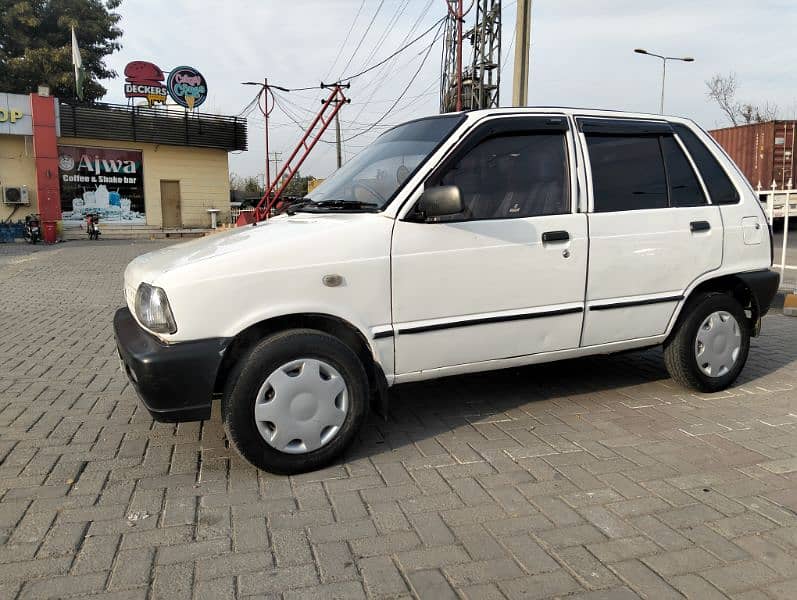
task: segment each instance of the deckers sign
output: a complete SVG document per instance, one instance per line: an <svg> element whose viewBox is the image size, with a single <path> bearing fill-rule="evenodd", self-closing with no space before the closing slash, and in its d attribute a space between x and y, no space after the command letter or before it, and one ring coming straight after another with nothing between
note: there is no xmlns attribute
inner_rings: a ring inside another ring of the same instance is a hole
<svg viewBox="0 0 797 600"><path fill-rule="evenodd" d="M192 67L182 66L173 69L169 75L166 84L164 84L165 77L163 71L155 64L143 61L133 61L126 66L124 72L126 78L125 89L125 97L130 98L145 98L150 106L156 103L166 103L167 94L179 105L192 110L202 104L207 99L207 84L201 73Z"/></svg>
<svg viewBox="0 0 797 600"><path fill-rule="evenodd" d="M164 73L159 67L151 63L143 61L132 61L126 66L124 72L126 80L125 89L125 97L130 98L135 98L137 97L146 98L150 106L157 102L165 103L167 95L167 90L164 84Z"/></svg>

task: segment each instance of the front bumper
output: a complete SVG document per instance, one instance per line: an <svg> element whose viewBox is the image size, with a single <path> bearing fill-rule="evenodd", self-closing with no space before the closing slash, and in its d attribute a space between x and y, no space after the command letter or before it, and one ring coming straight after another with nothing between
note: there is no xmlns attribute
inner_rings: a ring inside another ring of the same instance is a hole
<svg viewBox="0 0 797 600"><path fill-rule="evenodd" d="M210 417L212 396L219 367L230 340L226 338L215 338L168 344L163 343L140 327L127 307L118 310L114 317L114 331L118 351L125 371L145 406L155 420L163 422L177 422L204 420Z"/></svg>

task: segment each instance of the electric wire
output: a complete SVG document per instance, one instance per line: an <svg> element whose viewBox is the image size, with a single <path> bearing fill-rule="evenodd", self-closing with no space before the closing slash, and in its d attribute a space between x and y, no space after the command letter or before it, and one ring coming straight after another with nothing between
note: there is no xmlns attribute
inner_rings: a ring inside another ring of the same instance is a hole
<svg viewBox="0 0 797 600"><path fill-rule="evenodd" d="M350 57L346 64L341 71L341 73L345 72L348 69L357 53L370 32L374 22L384 4L384 0L380 0L380 2L370 22L366 28L363 34L354 51ZM343 78L339 76L339 80L342 80Z"/></svg>
<svg viewBox="0 0 797 600"><path fill-rule="evenodd" d="M355 16L340 46L336 56L330 68L324 77L324 80L327 80L333 71L338 62L345 47L358 20L366 1L367 0L362 0Z"/></svg>
<svg viewBox="0 0 797 600"><path fill-rule="evenodd" d="M437 21L430 27L421 34L408 43L404 45L386 58L371 66L357 73L347 76L339 78L339 81L349 81L370 72L384 64L408 48L427 35L442 23L446 18L445 16Z"/></svg>
<svg viewBox="0 0 797 600"><path fill-rule="evenodd" d="M408 5L410 0L403 0L403 2L397 6L397 8L393 15L386 25L380 37L372 47L370 52L362 62L363 65L367 65L374 56L378 49L379 50L396 22L404 13Z"/></svg>
<svg viewBox="0 0 797 600"><path fill-rule="evenodd" d="M367 129L341 140L343 142L347 142L360 136L370 131L380 124L392 111L404 97L420 73L428 58L434 45L439 38L440 31L443 27L438 27L438 31L432 43L428 47L426 52L418 68L402 92L388 110ZM438 24L442 24L442 20Z"/></svg>

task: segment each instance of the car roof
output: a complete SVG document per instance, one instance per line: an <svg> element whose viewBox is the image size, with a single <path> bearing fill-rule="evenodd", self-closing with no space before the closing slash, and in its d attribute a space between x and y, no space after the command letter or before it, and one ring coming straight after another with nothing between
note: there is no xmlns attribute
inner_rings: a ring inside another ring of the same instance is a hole
<svg viewBox="0 0 797 600"><path fill-rule="evenodd" d="M481 118L492 115L525 114L561 114L571 116L587 116L661 121L668 121L692 124L690 119L676 116L607 109L555 106L529 106L527 107L507 107L462 111L466 116L473 118Z"/></svg>

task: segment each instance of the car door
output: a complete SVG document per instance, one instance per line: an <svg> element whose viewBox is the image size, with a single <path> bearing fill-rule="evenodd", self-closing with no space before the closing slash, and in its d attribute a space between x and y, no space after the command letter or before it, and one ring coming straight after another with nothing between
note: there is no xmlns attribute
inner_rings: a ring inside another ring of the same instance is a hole
<svg viewBox="0 0 797 600"><path fill-rule="evenodd" d="M723 226L719 208L710 204L701 181L683 145L667 122L579 118L580 139L586 151L590 186L590 205L589 222L590 242L585 317L582 347L663 335L676 308L690 284L705 273L718 268L722 263Z"/></svg>
<svg viewBox="0 0 797 600"><path fill-rule="evenodd" d="M459 185L465 210L459 214L427 221L413 209L395 223L392 244L392 293L397 375L578 347L582 323L587 256L586 216L574 210L575 177L570 167L573 150L565 117L504 117L492 119L474 129L426 180L425 189L439 185Z"/></svg>

